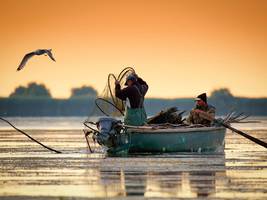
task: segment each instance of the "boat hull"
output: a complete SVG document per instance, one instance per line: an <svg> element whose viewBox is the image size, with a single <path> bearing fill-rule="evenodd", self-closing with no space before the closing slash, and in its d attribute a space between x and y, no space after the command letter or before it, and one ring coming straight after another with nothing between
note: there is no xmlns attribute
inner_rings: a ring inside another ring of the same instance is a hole
<svg viewBox="0 0 267 200"><path fill-rule="evenodd" d="M111 154L122 152L127 153L154 153L177 152L207 152L222 151L224 148L224 141L225 137L226 129L222 127L205 127L201 128L186 128L166 129L148 130L132 129L128 129L125 133L121 134L114 138L115 140L115 146L109 149L109 153L113 153Z"/></svg>

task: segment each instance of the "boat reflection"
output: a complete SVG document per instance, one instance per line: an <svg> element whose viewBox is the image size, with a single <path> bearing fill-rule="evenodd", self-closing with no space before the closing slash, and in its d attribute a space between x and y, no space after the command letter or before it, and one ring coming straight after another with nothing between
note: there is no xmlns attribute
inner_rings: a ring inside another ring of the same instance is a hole
<svg viewBox="0 0 267 200"><path fill-rule="evenodd" d="M89 187L87 187L87 191L81 195L77 195L80 196L93 198L110 197L123 197L127 196L126 194L125 181L124 172L123 170L117 171L110 171L102 172L99 170L96 169L92 170L87 170L86 172L86 176L88 177L87 181L87 185L89 185Z"/></svg>
<svg viewBox="0 0 267 200"><path fill-rule="evenodd" d="M146 186L146 190L144 196L147 197L158 197L175 198L173 197L185 198L206 197L215 195L216 189L217 185L216 183L218 175L221 178L226 176L225 171L195 171L193 172L175 172L169 173L163 172L165 173L149 173L147 177ZM168 180L165 176L169 176Z"/></svg>
<svg viewBox="0 0 267 200"><path fill-rule="evenodd" d="M219 166L213 163L214 166L207 166L207 169L197 170L193 167L187 166L184 170L166 169L166 171L149 170L143 171L132 171L123 167L116 171L110 170L100 169L100 184L103 188L103 197L135 196L169 198L184 198L207 197L212 197L216 196L216 192L226 180L225 161L224 155L221 156ZM204 161L207 162L207 157Z"/></svg>

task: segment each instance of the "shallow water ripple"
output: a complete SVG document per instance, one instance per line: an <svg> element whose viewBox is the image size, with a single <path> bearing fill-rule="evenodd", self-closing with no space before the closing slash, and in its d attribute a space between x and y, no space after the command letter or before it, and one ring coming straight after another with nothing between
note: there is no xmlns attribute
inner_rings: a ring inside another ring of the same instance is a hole
<svg viewBox="0 0 267 200"><path fill-rule="evenodd" d="M226 139L225 153L188 153L153 155L140 155L121 158L115 157L107 157L96 147L99 153L88 153L82 131L78 130L28 130L31 135L50 146L63 151L63 154L55 154L47 151L18 133L10 130L0 130L0 199L70 199L105 198L109 197L135 199L151 197L170 198L182 198L253 199L267 199L267 151L234 133L228 132ZM247 130L250 134L267 142L267 130Z"/></svg>

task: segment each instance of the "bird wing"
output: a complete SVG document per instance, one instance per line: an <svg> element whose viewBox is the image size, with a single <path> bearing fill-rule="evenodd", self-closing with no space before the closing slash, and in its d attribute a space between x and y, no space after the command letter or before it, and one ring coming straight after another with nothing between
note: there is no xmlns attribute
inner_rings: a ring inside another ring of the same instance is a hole
<svg viewBox="0 0 267 200"><path fill-rule="evenodd" d="M46 52L49 57L54 61L56 61L52 54L52 51L51 53L52 50L47 50Z"/></svg>
<svg viewBox="0 0 267 200"><path fill-rule="evenodd" d="M26 54L23 58L18 68L17 67L17 71L21 70L23 67L24 69L24 67L29 59L35 55L35 53L33 52Z"/></svg>
<svg viewBox="0 0 267 200"><path fill-rule="evenodd" d="M36 49L38 50L34 51L34 54L37 55L41 55L47 53L47 50L45 49Z"/></svg>

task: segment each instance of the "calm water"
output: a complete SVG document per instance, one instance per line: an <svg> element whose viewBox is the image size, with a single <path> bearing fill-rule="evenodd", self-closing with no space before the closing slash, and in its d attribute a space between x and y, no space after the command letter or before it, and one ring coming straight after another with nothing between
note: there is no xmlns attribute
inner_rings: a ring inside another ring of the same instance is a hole
<svg viewBox="0 0 267 200"><path fill-rule="evenodd" d="M186 154L182 153L118 158L106 157L96 145L97 153L88 153L82 130L82 121L86 118L8 118L18 126L27 129L28 133L48 145L62 151L64 154L56 154L48 152L38 145L30 141L19 133L15 132L0 121L0 199L63 199L70 197L79 199L100 197L104 198L111 197L137 199L150 197L173 198L194 198L201 197L213 199L238 199L267 199L267 150L234 133L227 132L225 153L201 154ZM263 122L259 124L244 124L236 126L250 134L267 142L267 118L256 118Z"/></svg>

